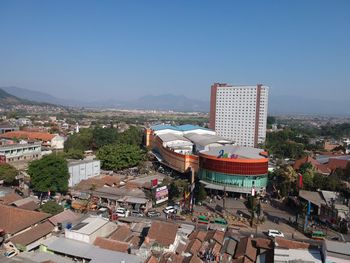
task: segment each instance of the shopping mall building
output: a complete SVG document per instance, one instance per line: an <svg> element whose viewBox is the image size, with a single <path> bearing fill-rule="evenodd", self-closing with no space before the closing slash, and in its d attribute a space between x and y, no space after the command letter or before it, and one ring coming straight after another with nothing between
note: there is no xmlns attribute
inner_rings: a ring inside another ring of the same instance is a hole
<svg viewBox="0 0 350 263"><path fill-rule="evenodd" d="M238 193L250 194L253 188L257 192L264 192L267 184L268 164L268 158L267 153L263 150L258 148L237 146L231 141L218 136L211 130L197 126L191 125L172 126L168 125L157 125L145 130L145 142L159 162L181 173L187 173L191 172L198 176L207 189Z"/></svg>

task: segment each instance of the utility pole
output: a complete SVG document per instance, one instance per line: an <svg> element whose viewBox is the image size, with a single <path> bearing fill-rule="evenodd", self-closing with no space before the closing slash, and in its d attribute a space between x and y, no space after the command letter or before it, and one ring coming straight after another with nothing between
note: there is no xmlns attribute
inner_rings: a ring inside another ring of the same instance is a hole
<svg viewBox="0 0 350 263"><path fill-rule="evenodd" d="M226 192L226 186L224 186L224 190L223 201L223 209L225 212L225 206Z"/></svg>

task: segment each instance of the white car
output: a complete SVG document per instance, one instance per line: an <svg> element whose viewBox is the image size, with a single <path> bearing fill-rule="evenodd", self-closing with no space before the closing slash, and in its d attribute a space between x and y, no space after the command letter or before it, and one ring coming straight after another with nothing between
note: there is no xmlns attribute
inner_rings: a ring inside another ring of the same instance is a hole
<svg viewBox="0 0 350 263"><path fill-rule="evenodd" d="M125 208L120 207L116 209L115 214L117 214L118 217L128 217L130 212Z"/></svg>
<svg viewBox="0 0 350 263"><path fill-rule="evenodd" d="M272 229L268 230L268 236L271 237L284 237L284 234L281 232L277 230L270 230Z"/></svg>
<svg viewBox="0 0 350 263"><path fill-rule="evenodd" d="M173 206L169 206L167 207L162 211L166 214L173 213L174 213L178 212L177 211L175 207Z"/></svg>
<svg viewBox="0 0 350 263"><path fill-rule="evenodd" d="M8 251L4 253L4 256L8 257L6 258L11 258L17 255L18 255L18 251L16 250L10 250L12 251Z"/></svg>

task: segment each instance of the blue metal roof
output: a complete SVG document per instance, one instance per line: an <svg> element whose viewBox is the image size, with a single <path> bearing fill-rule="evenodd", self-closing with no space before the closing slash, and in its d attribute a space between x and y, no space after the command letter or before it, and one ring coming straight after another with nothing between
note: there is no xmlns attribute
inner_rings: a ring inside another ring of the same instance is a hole
<svg viewBox="0 0 350 263"><path fill-rule="evenodd" d="M184 124L186 125L183 125L177 126L178 129L182 131L187 131L199 129L205 130L209 130L209 129L196 125Z"/></svg>
<svg viewBox="0 0 350 263"><path fill-rule="evenodd" d="M169 125L160 124L158 125L151 126L151 129L155 131L163 130L165 129L169 129L177 131L189 131L199 129L205 130L209 130L209 129L195 125L188 124L177 126L175 126Z"/></svg>
<svg viewBox="0 0 350 263"><path fill-rule="evenodd" d="M169 129L179 131L179 130L176 126L168 125L158 124L160 125L157 125L151 126L151 129L155 131L163 130L165 129Z"/></svg>

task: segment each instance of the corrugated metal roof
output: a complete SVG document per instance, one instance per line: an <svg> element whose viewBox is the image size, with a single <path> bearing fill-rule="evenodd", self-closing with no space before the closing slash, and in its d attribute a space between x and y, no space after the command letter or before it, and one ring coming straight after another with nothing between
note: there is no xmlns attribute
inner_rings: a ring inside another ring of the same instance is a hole
<svg viewBox="0 0 350 263"><path fill-rule="evenodd" d="M42 242L43 245L47 246L49 250L67 255L91 260L90 262L98 263L96 262L112 263L125 261L123 262L127 263L141 263L142 259L138 256L132 255L125 253L113 251L108 250L99 248L90 244L60 237L60 238L55 237L51 237Z"/></svg>
<svg viewBox="0 0 350 263"><path fill-rule="evenodd" d="M223 145L225 146L211 147L208 151L204 151L201 153L214 156L219 156L220 151L224 150L224 153L228 153L229 159L231 155L235 155L239 158L250 159L260 159L267 158L259 154L265 150L257 148L250 147L246 147L230 145Z"/></svg>
<svg viewBox="0 0 350 263"><path fill-rule="evenodd" d="M188 139L180 135L175 134L171 133L166 133L164 134L159 134L158 136L163 142L167 142L179 140L181 141L188 142L189 145L193 145L193 143Z"/></svg>
<svg viewBox="0 0 350 263"><path fill-rule="evenodd" d="M184 137L188 139L197 145L204 147L210 144L216 143L223 144L231 143L231 141L223 138L219 136L210 134L204 134L189 133L184 135Z"/></svg>

